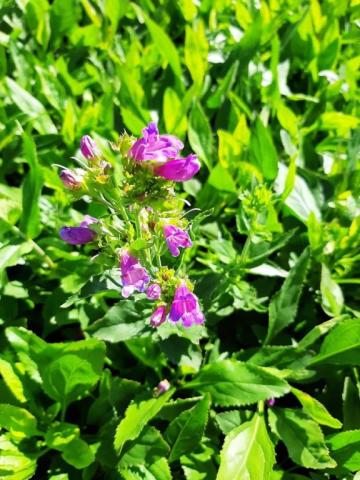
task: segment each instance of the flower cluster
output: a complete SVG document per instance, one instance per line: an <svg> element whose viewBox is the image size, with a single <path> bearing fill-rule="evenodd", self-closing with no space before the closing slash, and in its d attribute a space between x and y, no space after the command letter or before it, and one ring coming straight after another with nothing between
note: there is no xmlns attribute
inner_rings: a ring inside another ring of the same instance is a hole
<svg viewBox="0 0 360 480"><path fill-rule="evenodd" d="M78 160L82 167L71 170L65 167L60 173L60 178L66 188L77 198L84 197L107 207L109 214L98 219L86 214L79 226L61 228L60 235L65 242L73 245L94 244L109 256L110 262L118 259L122 286L122 295L125 299L137 292L145 294L147 299L156 303L149 323L154 327L158 327L168 319L175 323L180 322L186 327L204 323L204 317L190 281L180 266L177 270L163 265L164 259L173 264L172 257L178 257L192 245L186 215L183 211L184 203L175 195L175 183L189 180L200 170L200 164L195 154L180 156L185 145L174 135L160 135L156 123L150 123L142 132L141 138L136 139L124 133L115 144L111 144L112 151L100 148L90 136L86 135L81 139L80 150L83 158Z"/></svg>

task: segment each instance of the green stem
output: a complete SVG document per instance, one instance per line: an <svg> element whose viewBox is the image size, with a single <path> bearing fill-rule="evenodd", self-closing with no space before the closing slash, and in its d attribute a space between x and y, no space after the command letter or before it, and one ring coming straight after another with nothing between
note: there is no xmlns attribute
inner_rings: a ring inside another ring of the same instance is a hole
<svg viewBox="0 0 360 480"><path fill-rule="evenodd" d="M32 246L35 251L44 259L44 261L49 267L53 269L57 266L56 265L46 253L34 240L30 239L28 239L18 227L12 225L11 229L13 232L19 236L25 241L29 242Z"/></svg>
<svg viewBox="0 0 360 480"><path fill-rule="evenodd" d="M250 233L247 237L240 255L240 264L241 266L245 266L246 263L248 258L249 249L251 244L251 235Z"/></svg>

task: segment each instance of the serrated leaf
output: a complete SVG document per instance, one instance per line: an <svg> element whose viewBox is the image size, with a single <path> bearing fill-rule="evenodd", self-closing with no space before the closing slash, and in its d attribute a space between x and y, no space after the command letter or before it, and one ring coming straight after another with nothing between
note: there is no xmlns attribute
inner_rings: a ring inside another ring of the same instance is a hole
<svg viewBox="0 0 360 480"><path fill-rule="evenodd" d="M305 413L318 423L332 428L342 428L342 423L331 415L323 404L316 399L310 395L293 387L292 386L291 391L296 397L302 405Z"/></svg>
<svg viewBox="0 0 360 480"><path fill-rule="evenodd" d="M339 365L360 365L360 318L350 319L344 321L335 327L325 338L321 346L319 354L310 362L313 365L323 363Z"/></svg>
<svg viewBox="0 0 360 480"><path fill-rule="evenodd" d="M164 437L171 446L169 461L171 463L190 451L195 449L201 441L208 418L208 414L210 405L210 396L206 395L203 399L198 402L194 407L181 413L176 419L172 421L164 433Z"/></svg>
<svg viewBox="0 0 360 480"><path fill-rule="evenodd" d="M298 308L298 304L305 279L310 258L309 249L305 249L294 266L293 266L279 291L275 294L270 303L269 308L269 324L268 331L265 343L268 343L287 326L291 323L294 322Z"/></svg>
<svg viewBox="0 0 360 480"><path fill-rule="evenodd" d="M331 451L331 454L337 462L338 467L354 472L360 470L360 429L356 430L352 430L335 434L327 437L326 441Z"/></svg>
<svg viewBox="0 0 360 480"><path fill-rule="evenodd" d="M246 363L230 360L224 360L205 366L195 378L195 379L186 384L185 388L190 388L203 393L209 392L215 405L228 406L238 406L245 405L268 399L273 397L276 398L286 394L289 390L289 386L286 381L280 378L265 368Z"/></svg>
<svg viewBox="0 0 360 480"><path fill-rule="evenodd" d="M132 402L127 409L123 418L117 427L114 442L114 449L120 454L123 447L126 442L137 438L147 423L156 415L172 396L175 390L171 389L157 398L144 398L144 396L139 397Z"/></svg>
<svg viewBox="0 0 360 480"><path fill-rule="evenodd" d="M269 480L275 460L275 450L267 432L265 422L263 416L255 413L252 419L236 428L227 435L221 452L220 463L217 480L244 480L245 478L249 480Z"/></svg>
<svg viewBox="0 0 360 480"><path fill-rule="evenodd" d="M274 408L269 411L269 420L271 428L284 443L286 446L290 457L294 462L307 468L319 469L332 468L336 467L336 462L330 457L329 452L325 444L325 440L322 432L317 423L312 420L304 413L301 410L285 408L287 409Z"/></svg>
<svg viewBox="0 0 360 480"><path fill-rule="evenodd" d="M231 410L229 411L222 412L216 415L216 421L219 426L221 430L225 435L231 432L235 428L237 427L243 422L242 413L240 410Z"/></svg>

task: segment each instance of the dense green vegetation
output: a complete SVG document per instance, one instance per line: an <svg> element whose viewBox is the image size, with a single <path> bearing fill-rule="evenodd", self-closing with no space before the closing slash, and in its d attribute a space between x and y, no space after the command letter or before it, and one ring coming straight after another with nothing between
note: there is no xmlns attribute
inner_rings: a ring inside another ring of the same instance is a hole
<svg viewBox="0 0 360 480"><path fill-rule="evenodd" d="M359 43L359 0L58 0L0 0L0 150L0 479L99 480L259 480L352 479L360 468L360 235L360 222ZM115 142L124 131L137 136L152 119L158 122L160 132L174 134L185 143L185 153L195 152L202 164L198 176L176 187L177 196L187 200L193 245L181 258L193 282L207 321L187 329L167 322L157 329L149 326L151 306L144 296L123 300L117 279L118 258L98 255L91 245L76 247L65 244L59 236L60 227L80 224L84 214L102 218L105 206L80 196L75 201L59 179L59 165L73 168L81 137L88 133L100 144ZM172 388L156 396L157 384L167 378Z"/></svg>

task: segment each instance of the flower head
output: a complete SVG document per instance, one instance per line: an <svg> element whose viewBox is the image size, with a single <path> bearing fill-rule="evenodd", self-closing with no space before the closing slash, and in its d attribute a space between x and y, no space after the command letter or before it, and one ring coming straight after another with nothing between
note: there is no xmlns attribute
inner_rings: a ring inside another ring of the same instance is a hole
<svg viewBox="0 0 360 480"><path fill-rule="evenodd" d="M132 256L129 252L125 250L122 254L120 260L121 277L123 286L122 291L122 296L127 299L134 291L145 292L146 286L150 279L146 269L141 265L138 259Z"/></svg>
<svg viewBox="0 0 360 480"><path fill-rule="evenodd" d="M185 248L193 246L188 233L185 231L173 225L164 225L163 229L166 242L172 256L177 257L180 253L179 247Z"/></svg>
<svg viewBox="0 0 360 480"><path fill-rule="evenodd" d="M89 243L93 241L97 235L97 232L88 227L89 225L100 222L94 217L88 216L90 215L85 215L83 220L78 227L63 227L59 232L62 239L66 242L73 245L79 245Z"/></svg>
<svg viewBox="0 0 360 480"><path fill-rule="evenodd" d="M189 327L195 324L200 324L204 323L204 316L200 308L197 297L189 290L185 284L181 284L176 290L175 294L170 311L170 320L174 322L181 320L185 327Z"/></svg>
<svg viewBox="0 0 360 480"><path fill-rule="evenodd" d="M96 142L88 135L86 135L81 138L80 144L80 148L82 153L85 158L90 159L95 158L99 153L98 148Z"/></svg>
<svg viewBox="0 0 360 480"><path fill-rule="evenodd" d="M155 174L164 178L171 181L180 182L190 180L200 169L200 164L195 154L191 154L186 157L182 158L175 158L167 162L155 169Z"/></svg>
<svg viewBox="0 0 360 480"><path fill-rule="evenodd" d="M162 306L157 307L152 314L150 320L150 325L153 327L158 327L163 323L165 322L167 314L167 310L165 305L160 305Z"/></svg>
<svg viewBox="0 0 360 480"><path fill-rule="evenodd" d="M156 300L160 298L161 294L161 287L157 284L154 283L154 284L149 285L146 292L147 298L150 300Z"/></svg>
<svg viewBox="0 0 360 480"><path fill-rule="evenodd" d="M133 158L137 162L142 162L153 161L160 165L165 162L170 158L174 158L177 156L184 146L182 142L176 137L171 135L159 135L158 129L156 123L152 122L146 127L142 131L143 136L133 144L129 151L129 156Z"/></svg>
<svg viewBox="0 0 360 480"><path fill-rule="evenodd" d="M59 176L65 187L72 190L77 189L81 187L83 183L83 175L78 172L69 169L65 169L61 171Z"/></svg>

